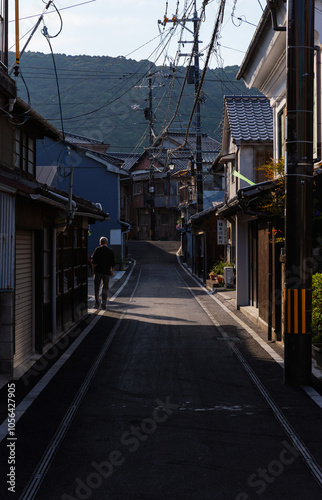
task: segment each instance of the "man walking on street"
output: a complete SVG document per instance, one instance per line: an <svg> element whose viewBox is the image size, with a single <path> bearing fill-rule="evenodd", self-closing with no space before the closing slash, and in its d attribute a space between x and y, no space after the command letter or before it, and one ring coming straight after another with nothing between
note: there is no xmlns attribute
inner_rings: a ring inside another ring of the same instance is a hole
<svg viewBox="0 0 322 500"><path fill-rule="evenodd" d="M108 239L105 237L100 237L100 246L95 249L93 255L92 264L94 275L95 303L95 307L99 309L99 293L101 280L103 284L102 291L102 309L106 309L107 295L108 288L109 284L109 277L113 275L113 269L115 265L115 258L114 253L108 246Z"/></svg>

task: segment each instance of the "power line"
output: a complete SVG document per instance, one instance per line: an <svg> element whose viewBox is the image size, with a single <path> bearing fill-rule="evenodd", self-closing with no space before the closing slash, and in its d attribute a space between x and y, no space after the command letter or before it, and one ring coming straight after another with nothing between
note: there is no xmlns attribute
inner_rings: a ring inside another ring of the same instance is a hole
<svg viewBox="0 0 322 500"><path fill-rule="evenodd" d="M258 0L258 2L262 10L263 12L264 10L261 4L260 0Z"/></svg>
<svg viewBox="0 0 322 500"><path fill-rule="evenodd" d="M91 3L97 1L95 0L88 0L86 1L81 3L75 4L71 6L65 7L63 7L59 9L60 11L81 6L85 4ZM25 20L33 18L38 17L42 14L35 14L33 15L20 18L19 17L19 21ZM51 14L56 12L56 10L52 10L54 11L44 12L43 14ZM15 22L15 19L7 21L10 22L8 23Z"/></svg>
<svg viewBox="0 0 322 500"><path fill-rule="evenodd" d="M55 35L51 35L49 34L46 26L44 25L43 30L42 28L42 33L45 37L49 45L50 50L52 57L54 68L56 82L59 105L59 108L61 124L61 128L63 136L63 141L65 138L64 126L63 119L62 107L60 89L57 71L54 53L53 50L50 40L51 38L55 38L61 33L63 26L63 21L59 11L54 4L55 3L52 3L56 11L59 16L61 25L59 30L58 31Z"/></svg>
<svg viewBox="0 0 322 500"><path fill-rule="evenodd" d="M129 89L125 90L122 94L111 101L110 99L101 106L91 112L80 115L78 117L87 116L100 110L107 106L111 105L133 89L136 85L132 85ZM153 51L150 57L157 51L161 44L159 44L157 48ZM150 68L145 72L144 76L146 76L149 72L151 68L151 65ZM142 79L141 77L136 83L137 86ZM170 33L170 30L167 35L167 37ZM84 122L80 125L81 126L82 126Z"/></svg>
<svg viewBox="0 0 322 500"><path fill-rule="evenodd" d="M85 116L87 116L86 120L81 124L80 123L79 127L84 126L85 121L93 118L94 120L94 115L92 118L87 115L93 114L102 109L106 106L111 105L123 97L126 93L132 91L130 90L134 90L132 85L131 87L125 90L125 92L118 96L114 99L109 98L107 102L102 106L95 110L89 111L88 113L67 118L69 120L75 120L80 117ZM130 83L130 80L134 78L141 78L138 80L136 80L136 82L140 81L140 79L143 79L146 74L146 72L142 74L141 74L137 72L136 73L125 75L125 76L121 78L124 80L124 85L122 81L122 87L123 89L126 84L126 83ZM161 49L161 54L157 55L158 59L165 51L165 50L162 46L161 48L161 43L160 43L157 48L154 52L155 52L160 49ZM98 78L98 73L94 74L94 75L90 74L91 79L92 78ZM65 72L64 76L60 76L59 80L63 79L67 80L66 74ZM80 104L76 103L70 103L72 107L68 109L70 109ZM176 79L184 79L184 77L176 75ZM79 82L79 84L84 83L88 80L86 79L81 82ZM173 35L175 30L172 30L171 35L171 39ZM104 75L100 75L103 77L100 79L105 79L105 78ZM67 89L64 93L68 92L71 89ZM50 78L56 78L55 74ZM106 79L111 79L112 81L112 78L105 77L107 78ZM114 88L118 87L119 90L119 85L112 88ZM69 79L77 79L73 77ZM119 62L116 59L115 63ZM70 87L74 89L75 86ZM225 79L221 81L225 82ZM106 71L105 69L102 71ZM60 70L58 71L62 71L64 70ZM177 114L179 115L179 111ZM64 113L66 110L65 108ZM67 69L66 72L68 71ZM66 107L66 102L65 105Z"/></svg>
<svg viewBox="0 0 322 500"><path fill-rule="evenodd" d="M244 51L237 49L231 47L225 46L219 43L217 43L218 46L231 50L245 54L245 51Z"/></svg>
<svg viewBox="0 0 322 500"><path fill-rule="evenodd" d="M240 17L235 16L231 16L231 17L236 19L242 23L244 22L245 23L257 28L257 25L248 21L247 20L245 16L238 16ZM241 25L237 26L234 22L233 24L238 27Z"/></svg>
<svg viewBox="0 0 322 500"><path fill-rule="evenodd" d="M139 84L142 79L142 78L148 74L149 70L148 68L143 75L143 77L141 75L140 77L131 87L127 89L120 95L112 100L109 98L104 104L93 110L83 114L75 116L71 119L77 118L86 117L102 109L107 106L111 105L122 97L127 93L132 90L135 86ZM132 78L135 74L139 73L140 69L146 64L146 61L143 61L139 68L131 77ZM64 91L65 92L75 87L75 85ZM155 51L159 48L157 47L152 53L150 57L152 56ZM98 95L98 96L105 93L106 92L105 90L99 94ZM119 90L120 90L119 85L114 86ZM125 81L122 86L124 88ZM66 118L67 121L71 118ZM109 93L110 91L114 89L109 89ZM82 126L84 122L80 125L81 126ZM80 82L78 85L83 82Z"/></svg>
<svg viewBox="0 0 322 500"><path fill-rule="evenodd" d="M197 93L192 110L187 130L186 136L185 143L187 142L188 138L189 131L194 113L198 102L200 98L201 92L205 79L207 69L209 61L216 39L218 35L219 27L223 20L225 6L226 0L221 0L221 2L218 13L217 18L213 32L212 38L209 46L208 53L206 61L201 77Z"/></svg>

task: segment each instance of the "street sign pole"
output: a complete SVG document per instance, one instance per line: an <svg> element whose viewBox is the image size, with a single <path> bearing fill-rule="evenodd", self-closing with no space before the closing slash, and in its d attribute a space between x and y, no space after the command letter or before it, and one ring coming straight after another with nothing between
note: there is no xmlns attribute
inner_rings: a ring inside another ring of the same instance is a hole
<svg viewBox="0 0 322 500"><path fill-rule="evenodd" d="M293 386L302 386L310 384L311 372L312 274L312 251L311 246L313 166L313 108L314 54L314 0L288 0L287 39L287 129L285 165L286 169L286 193L285 238L286 258L284 291L285 347L284 379L286 384Z"/></svg>

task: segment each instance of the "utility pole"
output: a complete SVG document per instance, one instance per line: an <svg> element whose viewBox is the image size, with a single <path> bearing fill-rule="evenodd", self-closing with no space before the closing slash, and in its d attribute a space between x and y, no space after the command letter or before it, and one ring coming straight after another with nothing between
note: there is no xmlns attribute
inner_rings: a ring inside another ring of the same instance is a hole
<svg viewBox="0 0 322 500"><path fill-rule="evenodd" d="M194 14L192 19L180 19L175 16L172 17L172 19L165 17L163 22L159 21L159 23L164 25L168 22L179 23L194 36L193 42L183 41L178 42L184 44L189 43L193 43L193 47L192 51L194 62L193 80L195 89L194 94L195 99L197 99L195 113L196 150L195 158L197 177L197 212L203 211L203 187L202 164L202 141L201 124L200 101L198 94L200 79L200 74L199 59L201 54L199 54L199 42L200 44L198 33L200 17L198 17L197 6L197 0L194 0ZM192 31L182 23L193 22L194 30ZM184 53L178 55L189 57L191 54L182 54Z"/></svg>
<svg viewBox="0 0 322 500"><path fill-rule="evenodd" d="M20 62L22 56L43 19L44 15L45 14L41 14L28 39L19 54L19 0L16 0L15 14L16 20L15 18L16 28L16 60L12 64L8 72L10 76L15 69L15 76L18 76L19 72ZM52 0L49 0L45 8L45 12L53 2ZM6 0L5 8L8 8L8 0ZM5 65L8 66L8 60ZM7 39L7 29L6 31L6 37ZM6 45L8 45L6 40Z"/></svg>
<svg viewBox="0 0 322 500"><path fill-rule="evenodd" d="M150 240L153 241L155 240L155 211L154 174L153 156L152 152L153 138L153 115L152 92L152 76L150 72L148 78L149 100L149 147L149 160L150 168L149 183L150 205Z"/></svg>
<svg viewBox="0 0 322 500"><path fill-rule="evenodd" d="M285 317L285 352L284 375L285 383L292 386L301 386L311 384L311 334L312 312L312 251L311 246L313 166L313 97L314 67L314 0L288 0L287 39L287 129L286 152L286 199L285 238L286 258L284 295Z"/></svg>
<svg viewBox="0 0 322 500"><path fill-rule="evenodd" d="M197 184L197 211L198 213L203 211L203 187L202 164L202 142L201 125L200 104L200 100L198 97L198 92L200 80L199 55L199 45L198 28L199 20L197 12L196 4L196 0L194 0L194 21L193 19L194 27L194 55L195 77L195 99L197 99L195 115L196 144L196 162Z"/></svg>
<svg viewBox="0 0 322 500"><path fill-rule="evenodd" d="M19 49L20 51L19 40L19 0L15 0L15 33L16 45L15 50L16 54L15 65L15 76L19 75L20 60L20 56Z"/></svg>
<svg viewBox="0 0 322 500"><path fill-rule="evenodd" d="M150 69L147 79L148 81L148 106L144 110L144 115L145 119L149 121L149 147L148 152L150 169L149 170L149 197L146 201L150 206L150 240L153 241L155 240L155 197L154 174L154 161L152 149L154 138L153 130L154 120L153 107L152 92L153 88L152 79L158 74L157 72L151 73ZM142 88L141 84L140 86L135 88Z"/></svg>
<svg viewBox="0 0 322 500"><path fill-rule="evenodd" d="M8 66L8 27L9 17L8 0L5 0L3 3L2 11L1 13L3 17L2 22L2 28L3 36L1 48L2 53L1 56L1 61L7 68Z"/></svg>

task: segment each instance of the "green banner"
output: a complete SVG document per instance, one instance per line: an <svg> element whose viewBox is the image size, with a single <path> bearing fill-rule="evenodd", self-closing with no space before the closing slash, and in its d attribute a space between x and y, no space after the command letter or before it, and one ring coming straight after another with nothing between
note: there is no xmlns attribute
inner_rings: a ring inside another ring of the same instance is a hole
<svg viewBox="0 0 322 500"><path fill-rule="evenodd" d="M233 169L232 173L235 177L239 177L241 179L245 181L251 185L255 185L255 183L251 181L241 174L239 173L234 169Z"/></svg>

